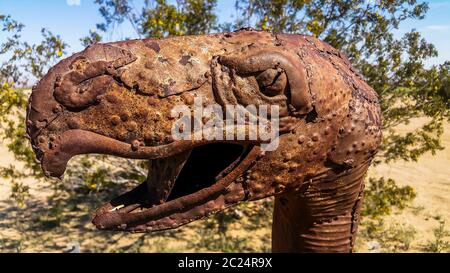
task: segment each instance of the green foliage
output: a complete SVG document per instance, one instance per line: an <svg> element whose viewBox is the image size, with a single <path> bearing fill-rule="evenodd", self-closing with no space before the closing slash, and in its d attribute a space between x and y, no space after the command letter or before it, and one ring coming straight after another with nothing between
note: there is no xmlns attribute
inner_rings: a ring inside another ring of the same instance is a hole
<svg viewBox="0 0 450 273"><path fill-rule="evenodd" d="M25 111L24 111L29 94L29 90L17 87L27 84L31 77L41 78L48 67L62 56L67 45L57 36L53 35L50 31L42 28L42 41L38 44L31 45L21 40L21 33L24 26L11 18L11 16L0 15L0 24L3 26L2 31L6 36L6 42L0 45L0 55L7 56L6 60L0 65L0 137L7 147L14 155L15 159L23 164L23 171L18 171L15 164L5 167L0 167L0 176L11 180L12 193L11 197L15 199L19 206L23 207L25 200L28 195L28 187L24 186L19 180L25 177L32 176L38 178L42 178L42 173L39 166L35 160L35 156L26 138L25 123Z"/></svg>
<svg viewBox="0 0 450 273"><path fill-rule="evenodd" d="M273 207L273 202L270 198L247 204L244 203L215 214L202 221L202 228L196 230L195 239L188 241L187 248L194 249L200 251L225 252L266 252L270 251L270 236L249 236L246 232L256 232L261 229L270 230L271 224L271 219ZM245 234L236 234L231 232L238 226L240 230L244 230ZM260 245L253 241L257 238Z"/></svg>
<svg viewBox="0 0 450 273"><path fill-rule="evenodd" d="M416 192L412 187L408 186L401 187L397 186L394 180L390 179L386 179L382 177L378 179L370 178L364 192L364 200L361 215L374 218L385 215L389 215L394 208L402 210L410 202L416 197Z"/></svg>
<svg viewBox="0 0 450 273"><path fill-rule="evenodd" d="M22 208L25 207L25 202L26 200L29 196L29 186L24 185L23 183L12 179L11 184L11 193L10 197L14 199L17 202L18 206Z"/></svg>
<svg viewBox="0 0 450 273"><path fill-rule="evenodd" d="M87 193L94 193L117 186L132 187L145 181L147 174L147 162L102 155L88 155L75 158L68 167L65 176L64 183L70 184L72 189Z"/></svg>
<svg viewBox="0 0 450 273"><path fill-rule="evenodd" d="M446 252L450 251L450 241L446 240L447 239L445 238L450 236L450 232L446 229L445 222L446 224L445 220L441 220L440 222L439 220L439 226L433 230L434 236L434 240L432 241L428 241L425 247L425 251L431 252L435 253Z"/></svg>
<svg viewBox="0 0 450 273"><path fill-rule="evenodd" d="M38 221L38 222L43 228L47 230L60 226L63 220L64 216L64 202L58 198L57 200L53 201L53 203L49 210L44 214L39 216Z"/></svg>
<svg viewBox="0 0 450 273"><path fill-rule="evenodd" d="M136 9L133 1L119 0L98 0L94 1L99 5L99 10L105 21L103 23L97 24L97 28L105 32L126 21L131 24L139 37L162 37L170 35L180 35L201 34L210 32L215 27L216 17L214 10L216 4L216 0L180 0L170 5L167 0L157 0L153 1L145 0L141 9Z"/></svg>
<svg viewBox="0 0 450 273"><path fill-rule="evenodd" d="M94 30L90 30L89 33L89 35L82 38L80 40L83 46L86 47L92 44L94 44L102 41L102 37L98 32Z"/></svg>
<svg viewBox="0 0 450 273"><path fill-rule="evenodd" d="M0 14L0 25L3 26L2 31L6 37L6 41L0 45L0 54L9 57L0 65L0 83L9 83L10 88L14 85L27 85L30 76L32 77L41 78L52 64L65 53L67 46L58 35L56 35L44 28L41 30L42 40L39 44L31 44L21 39L21 35L24 25L19 23L8 16Z"/></svg>
<svg viewBox="0 0 450 273"><path fill-rule="evenodd" d="M246 237L239 237L226 234L213 234L207 229L202 229L198 231L199 236L198 240L193 240L188 243L188 248L197 248L204 249L209 252L216 252L233 253L240 252L249 251L248 245L249 241Z"/></svg>
<svg viewBox="0 0 450 273"><path fill-rule="evenodd" d="M361 240L375 242L379 244L380 248L378 251L387 252L397 252L401 251L404 252L409 250L417 232L413 226L395 222L388 226L386 226L385 222L381 219L368 219L365 221L363 221L359 235L357 238L357 246Z"/></svg>
<svg viewBox="0 0 450 273"><path fill-rule="evenodd" d="M385 225L384 216L389 215L395 211L400 211L406 208L416 196L415 190L409 186L405 186L401 187L397 185L393 179L386 179L382 177L377 179L373 178L369 178L366 185L361 211L362 219L360 226L360 237L356 240L363 241L361 240L378 243L381 250L389 252L408 251L416 233L414 227L395 222L388 226Z"/></svg>
<svg viewBox="0 0 450 273"><path fill-rule="evenodd" d="M153 3L154 6L148 4L143 9L141 16L142 20L138 21L140 25L140 32L147 37L162 37L170 35L183 35L208 33L211 29L216 19L216 16L213 12L217 0L191 0L177 1L176 5L168 4L166 0L157 0ZM146 3L151 3L150 1L146 1Z"/></svg>
<svg viewBox="0 0 450 273"><path fill-rule="evenodd" d="M17 163L6 167L0 167L0 176L11 181L12 196L19 206L23 208L29 189L21 183L20 179L31 177L44 180L43 174L26 137L25 118L25 109L30 90L17 87L28 83L30 77L41 78L49 67L57 61L64 53L67 46L59 37L44 29L42 31L42 41L38 44L31 45L21 40L21 32L25 26L13 20L10 16L0 15L0 22L3 26L2 32L8 35L6 42L0 45L0 55L10 56L0 67L0 137L7 147L14 155L16 161L22 164L21 168L17 168ZM55 187L55 199L62 192L77 189L85 190L86 192L97 191L104 188L110 187L112 183L121 184L142 182L146 175L145 162L136 163L126 159L121 159L104 156L89 157L81 156L72 161L70 166L63 182L73 187ZM55 184L52 179L45 179L47 182Z"/></svg>

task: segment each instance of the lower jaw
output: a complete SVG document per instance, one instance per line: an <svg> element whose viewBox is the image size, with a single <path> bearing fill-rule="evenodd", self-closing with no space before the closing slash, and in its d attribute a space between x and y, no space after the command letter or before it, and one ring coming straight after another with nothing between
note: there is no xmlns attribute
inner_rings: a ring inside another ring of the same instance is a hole
<svg viewBox="0 0 450 273"><path fill-rule="evenodd" d="M225 169L220 171L214 179L203 183L196 183L201 186L189 188L187 184L193 184L198 181L186 179L186 175L191 179L196 179L195 174L200 172L199 166L192 166L187 162L175 184L166 202L156 205L148 204L149 196L146 183L142 184L133 190L115 199L98 209L93 220L94 225L99 229L120 230L135 232L146 232L174 228L205 216L210 213L221 210L245 199L245 194L242 185L236 181L239 176L246 171L261 153L259 146L247 145L243 150L240 156L233 161ZM211 171L205 163L203 170ZM195 150L191 153L191 158L196 155Z"/></svg>
<svg viewBox="0 0 450 273"><path fill-rule="evenodd" d="M52 148L41 151L37 148L37 154L43 153L41 160L42 168L46 176L58 177L62 177L65 171L68 161L76 155L93 153L98 154L105 154L134 159L154 159L170 157L180 153L202 145L216 143L216 141L209 141L203 140L199 141L183 140L173 142L165 145L149 147L145 146L141 146L133 148L131 144L125 143L115 139L89 131L76 129L66 131L56 138L51 144ZM248 141L248 143L259 144L259 141Z"/></svg>

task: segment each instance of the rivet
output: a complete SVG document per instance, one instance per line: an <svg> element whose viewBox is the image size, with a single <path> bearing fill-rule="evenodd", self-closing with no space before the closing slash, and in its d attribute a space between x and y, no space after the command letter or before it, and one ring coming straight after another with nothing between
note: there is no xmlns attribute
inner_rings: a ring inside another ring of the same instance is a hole
<svg viewBox="0 0 450 273"><path fill-rule="evenodd" d="M56 114L57 113L61 112L62 111L62 107L58 104L56 105L52 108L52 112Z"/></svg>
<svg viewBox="0 0 450 273"><path fill-rule="evenodd" d="M160 142L162 140L162 136L160 134L156 133L153 137L153 140L156 142Z"/></svg>
<svg viewBox="0 0 450 273"><path fill-rule="evenodd" d="M114 114L111 118L111 124L115 126L117 126L120 122L121 120L119 116L115 115Z"/></svg>
<svg viewBox="0 0 450 273"><path fill-rule="evenodd" d="M38 138L38 142L40 143L44 143L46 140L47 139L43 136L41 136Z"/></svg>
<svg viewBox="0 0 450 273"><path fill-rule="evenodd" d="M251 173L250 176L250 178L254 180L258 180L259 179L259 175L256 173Z"/></svg>
<svg viewBox="0 0 450 273"><path fill-rule="evenodd" d="M150 142L154 140L153 132L149 131L151 132L146 132L144 135L144 140L148 142Z"/></svg>
<svg viewBox="0 0 450 273"><path fill-rule="evenodd" d="M124 122L126 122L127 121L129 117L128 113L121 113L120 115L120 119Z"/></svg>
<svg viewBox="0 0 450 273"><path fill-rule="evenodd" d="M138 74L138 78L143 79L141 80L146 80L146 73L145 73L142 71L141 70Z"/></svg>
<svg viewBox="0 0 450 273"><path fill-rule="evenodd" d="M291 172L295 171L298 167L298 164L294 163L290 164L288 171Z"/></svg>
<svg viewBox="0 0 450 273"><path fill-rule="evenodd" d="M194 96L191 94L187 92L184 92L181 96L181 97L186 104L188 105L192 105L194 102Z"/></svg>
<svg viewBox="0 0 450 273"><path fill-rule="evenodd" d="M147 100L148 105L153 106L155 106L156 105L158 100L157 99L153 97L149 97Z"/></svg>
<svg viewBox="0 0 450 273"><path fill-rule="evenodd" d="M143 117L147 117L149 114L149 110L147 109L142 109L140 112L140 116Z"/></svg>
<svg viewBox="0 0 450 273"><path fill-rule="evenodd" d="M137 123L133 121L132 121L128 123L127 123L125 127L126 127L127 130L131 132L131 131L135 131L137 128Z"/></svg>
<svg viewBox="0 0 450 273"><path fill-rule="evenodd" d="M178 102L178 96L170 96L166 99L171 103L174 103Z"/></svg>
<svg viewBox="0 0 450 273"><path fill-rule="evenodd" d="M140 145L140 142L137 140L133 140L131 144L131 146L132 150L136 151L136 149L137 151Z"/></svg>
<svg viewBox="0 0 450 273"><path fill-rule="evenodd" d="M316 133L314 133L311 139L316 142L317 141L319 140L319 135Z"/></svg>
<svg viewBox="0 0 450 273"><path fill-rule="evenodd" d="M305 140L305 136L304 135L300 135L298 139L298 143L300 144L304 143Z"/></svg>
<svg viewBox="0 0 450 273"><path fill-rule="evenodd" d="M77 119L73 118L71 120L70 118L68 122L67 123L69 128L72 129L78 129L80 127L79 122Z"/></svg>
<svg viewBox="0 0 450 273"><path fill-rule="evenodd" d="M161 119L161 113L159 112L155 112L153 117L153 121L157 122L158 121Z"/></svg>

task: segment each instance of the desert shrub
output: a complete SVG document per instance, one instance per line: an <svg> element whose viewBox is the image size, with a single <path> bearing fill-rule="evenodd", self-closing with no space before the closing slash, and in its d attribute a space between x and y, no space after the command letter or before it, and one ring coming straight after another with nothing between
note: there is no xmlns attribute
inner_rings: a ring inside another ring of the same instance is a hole
<svg viewBox="0 0 450 273"><path fill-rule="evenodd" d="M269 236L263 232L261 235L256 234L257 231L266 231L270 229L272 223L271 219L273 204L272 198L249 203L243 203L236 206L215 214L201 222L201 228L196 230L196 240L192 240L188 241L187 247L199 251L226 252L266 252L270 251L271 241ZM234 232L236 229L241 231L240 235Z"/></svg>
<svg viewBox="0 0 450 273"><path fill-rule="evenodd" d="M450 236L450 232L446 229L445 223L446 225L446 220L443 220L439 221L439 226L433 230L434 235L434 239L428 241L424 248L425 251L430 252L437 253L450 251L450 242L446 238Z"/></svg>
<svg viewBox="0 0 450 273"><path fill-rule="evenodd" d="M363 221L361 231L357 240L357 246L358 244L360 249L362 242L373 242L380 245L379 246L378 252L404 252L409 250L417 232L413 226L402 223L396 222L387 225L381 217L377 219L367 219Z"/></svg>
<svg viewBox="0 0 450 273"><path fill-rule="evenodd" d="M370 177L365 189L363 205L361 213L364 216L377 217L391 214L393 209L397 209L401 210L416 197L416 191L410 186L398 186L393 179L386 179L382 177L377 179Z"/></svg>

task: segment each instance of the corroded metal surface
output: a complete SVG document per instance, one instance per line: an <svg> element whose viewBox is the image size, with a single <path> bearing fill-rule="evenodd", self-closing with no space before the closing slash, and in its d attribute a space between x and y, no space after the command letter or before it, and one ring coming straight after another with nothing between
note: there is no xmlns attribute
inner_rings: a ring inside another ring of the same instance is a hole
<svg viewBox="0 0 450 273"><path fill-rule="evenodd" d="M231 33L128 41L94 45L60 62L33 88L27 111L27 132L46 176L62 177L69 159L78 154L99 153L151 161L147 182L98 209L93 221L97 228L142 232L174 228L246 200L254 200L276 195L273 229L273 251L351 251L357 226L363 187L363 177L380 143L380 111L376 93L362 79L342 53L315 38L301 35L275 34L246 29ZM175 105L183 104L193 108L195 99L201 97L204 107L217 103L221 105L278 105L280 110L280 142L277 150L262 152L259 140L227 141L243 148L236 154L229 148L221 148L213 145L225 142L202 139L192 140L174 140L170 131L176 119L169 113ZM213 177L212 183L197 186L203 175ZM223 162L224 169L214 174L215 161Z"/></svg>

